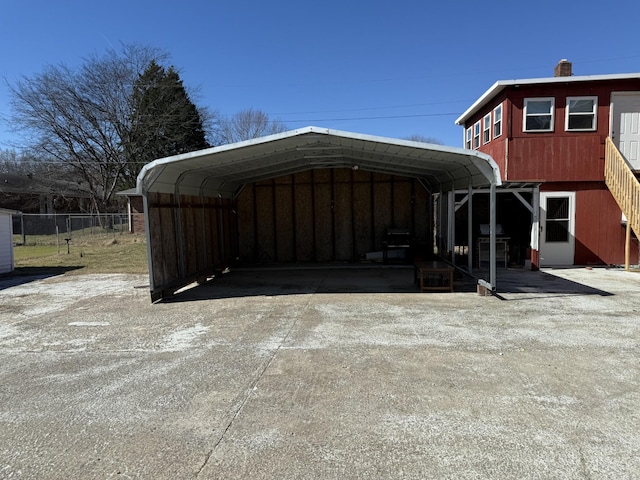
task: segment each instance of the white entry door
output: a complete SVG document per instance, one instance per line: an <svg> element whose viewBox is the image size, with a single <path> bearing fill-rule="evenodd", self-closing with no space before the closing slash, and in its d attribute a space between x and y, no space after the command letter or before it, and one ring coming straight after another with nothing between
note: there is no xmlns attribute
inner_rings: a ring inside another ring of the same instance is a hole
<svg viewBox="0 0 640 480"><path fill-rule="evenodd" d="M635 170L640 170L640 94L636 93L619 93L617 94L612 94L611 136L614 143L623 155Z"/></svg>
<svg viewBox="0 0 640 480"><path fill-rule="evenodd" d="M575 242L575 192L540 192L540 236L539 240L540 266L561 266L574 264Z"/></svg>

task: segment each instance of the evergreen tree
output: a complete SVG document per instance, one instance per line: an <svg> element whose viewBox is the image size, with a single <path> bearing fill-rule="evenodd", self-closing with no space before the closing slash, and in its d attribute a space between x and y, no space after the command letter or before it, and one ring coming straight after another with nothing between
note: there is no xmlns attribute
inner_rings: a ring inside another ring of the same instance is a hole
<svg viewBox="0 0 640 480"><path fill-rule="evenodd" d="M131 171L127 178L134 180L142 165L156 159L202 149L209 147L201 113L191 100L178 74L172 66L166 69L153 60L139 77L134 86L132 100L132 116L129 135L125 147Z"/></svg>
<svg viewBox="0 0 640 480"><path fill-rule="evenodd" d="M24 146L47 165L52 166L51 175L59 179L73 178L88 187L93 212L104 212L114 208L113 194L120 189L132 187L142 166L155 159L208 147L206 139L207 131L216 121L216 115L192 104L176 70L160 66L167 58L167 54L152 48L135 45L123 45L122 51L110 50L104 55L93 55L76 68L63 65L46 67L42 72L30 77L24 77L9 87L12 112L11 125L24 136Z"/></svg>

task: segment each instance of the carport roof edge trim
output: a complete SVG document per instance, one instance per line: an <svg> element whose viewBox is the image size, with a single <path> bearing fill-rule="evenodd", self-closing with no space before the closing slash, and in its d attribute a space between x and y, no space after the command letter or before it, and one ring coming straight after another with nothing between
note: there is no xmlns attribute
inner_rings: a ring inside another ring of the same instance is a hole
<svg viewBox="0 0 640 480"><path fill-rule="evenodd" d="M263 152L259 147L283 141L287 145L286 140L311 134L324 135L329 140L333 138L338 139L364 142L366 144L408 147L418 152L430 151L439 154L440 158L437 169L447 175L448 169L442 167L442 155L451 162L451 170L458 169L462 167L469 172L469 182L475 176L479 176L486 180L486 184L501 185L499 168L495 162L490 156L479 151L393 138L348 132L319 127L311 126L239 142L154 160L143 167L137 178L136 191L140 194L145 194L149 191L154 191L153 186L162 174L169 168L174 173L202 169L188 164L192 161L202 158L219 156L225 157L224 153L236 151L247 148L253 148ZM415 159L425 163L425 167L429 164L428 158L418 157ZM389 158L406 156L389 153ZM402 175L402 166L398 163L398 174ZM273 152L265 149L264 154ZM322 149L323 145L319 145L317 149ZM212 162L212 169L216 164ZM179 174L173 178L177 179Z"/></svg>

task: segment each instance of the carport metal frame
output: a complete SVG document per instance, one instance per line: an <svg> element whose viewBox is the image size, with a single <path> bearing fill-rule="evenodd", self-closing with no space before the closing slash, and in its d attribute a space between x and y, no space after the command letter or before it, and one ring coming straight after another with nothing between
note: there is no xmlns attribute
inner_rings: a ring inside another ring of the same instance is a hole
<svg viewBox="0 0 640 480"><path fill-rule="evenodd" d="M178 254L179 277L169 285L154 285L152 245L151 237L154 226L149 220L148 195L152 193L175 195L175 219L180 220L182 213L181 197L190 197L225 199L235 199L246 184L315 169L347 168L416 178L431 192L452 192L459 189L490 188L490 272L488 280L478 280L481 285L491 290L496 290L495 230L496 216L495 206L496 189L501 183L499 167L490 156L478 151L412 141L353 133L317 127L308 127L273 135L156 160L144 166L137 179L136 191L144 198L151 299L161 298L164 290L179 288L202 276L203 272L186 272L184 262L184 234L181 221L175 221Z"/></svg>
<svg viewBox="0 0 640 480"><path fill-rule="evenodd" d="M451 253L451 262L455 267L455 214L466 202L468 210L468 234L467 243L469 250L467 272L471 273L473 269L473 259L472 255L473 233L472 203L474 194L487 193L491 196L490 217L494 219L491 227L491 232L495 232L496 202L496 194L512 194L529 212L531 216L530 246L532 250L539 250L539 207L540 185L527 183L506 183L492 192L491 188L470 188L466 190L458 190L449 192L449 224L451 231L448 239ZM495 291L495 281L490 285L484 280L480 279L478 283ZM495 250L490 257L490 267L495 267ZM531 204L521 195L526 192L532 195ZM456 203L455 199L456 194L465 194L464 198ZM495 234L491 239L490 249L495 249Z"/></svg>

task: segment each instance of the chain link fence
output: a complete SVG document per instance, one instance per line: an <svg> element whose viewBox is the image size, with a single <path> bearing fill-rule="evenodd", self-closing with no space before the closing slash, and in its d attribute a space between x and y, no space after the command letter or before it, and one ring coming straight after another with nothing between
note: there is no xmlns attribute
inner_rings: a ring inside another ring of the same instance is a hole
<svg viewBox="0 0 640 480"><path fill-rule="evenodd" d="M129 234L130 229L129 216L125 213L111 213L102 215L84 214L29 214L13 215L14 245L64 245L72 241L76 244L94 242Z"/></svg>

